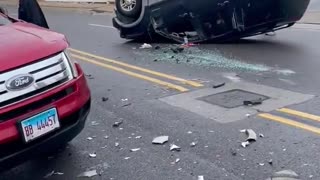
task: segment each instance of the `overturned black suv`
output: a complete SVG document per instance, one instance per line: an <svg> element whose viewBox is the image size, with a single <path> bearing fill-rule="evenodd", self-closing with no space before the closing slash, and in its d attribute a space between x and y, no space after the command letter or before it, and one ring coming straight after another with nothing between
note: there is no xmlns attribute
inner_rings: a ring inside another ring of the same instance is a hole
<svg viewBox="0 0 320 180"><path fill-rule="evenodd" d="M309 4L310 0L116 0L116 17L113 18L113 24L120 32L120 37L128 39L153 39L160 36L179 42L184 42L187 36L188 42L193 42L212 41L216 42L227 41L274 31L292 26L302 18Z"/></svg>

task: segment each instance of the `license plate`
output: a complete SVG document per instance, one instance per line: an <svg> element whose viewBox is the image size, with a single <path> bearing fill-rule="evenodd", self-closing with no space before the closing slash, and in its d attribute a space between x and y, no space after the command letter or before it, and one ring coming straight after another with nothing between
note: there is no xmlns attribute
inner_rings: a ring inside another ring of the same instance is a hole
<svg viewBox="0 0 320 180"><path fill-rule="evenodd" d="M51 132L60 127L57 111L55 108L51 109L36 115L32 117L22 121L20 123L23 135L25 142L29 142L50 132Z"/></svg>

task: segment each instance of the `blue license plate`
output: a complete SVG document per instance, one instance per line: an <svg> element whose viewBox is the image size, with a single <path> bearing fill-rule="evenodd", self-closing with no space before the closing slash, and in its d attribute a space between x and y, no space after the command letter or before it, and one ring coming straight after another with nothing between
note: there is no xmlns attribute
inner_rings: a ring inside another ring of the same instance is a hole
<svg viewBox="0 0 320 180"><path fill-rule="evenodd" d="M27 119L20 122L22 132L25 142L29 142L33 140L51 132L61 127L60 126L60 125L56 108L53 108Z"/></svg>

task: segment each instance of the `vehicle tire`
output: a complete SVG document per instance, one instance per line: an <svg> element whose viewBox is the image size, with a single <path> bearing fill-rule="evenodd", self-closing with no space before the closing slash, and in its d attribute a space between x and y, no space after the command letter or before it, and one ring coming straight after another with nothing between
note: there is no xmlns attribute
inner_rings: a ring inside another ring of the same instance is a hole
<svg viewBox="0 0 320 180"><path fill-rule="evenodd" d="M129 17L135 18L139 16L141 12L142 6L142 0L116 0L116 5L117 11L123 15Z"/></svg>

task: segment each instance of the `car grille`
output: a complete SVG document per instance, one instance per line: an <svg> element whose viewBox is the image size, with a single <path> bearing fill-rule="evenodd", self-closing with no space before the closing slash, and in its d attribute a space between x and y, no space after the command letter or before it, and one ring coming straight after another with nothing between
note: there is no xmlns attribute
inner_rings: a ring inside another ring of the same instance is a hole
<svg viewBox="0 0 320 180"><path fill-rule="evenodd" d="M10 71L0 74L0 108L13 104L32 97L36 95L44 92L62 84L69 80L73 79L72 72L67 58L64 53L60 53L53 56L29 65ZM6 81L9 79L18 75L24 75L26 74L34 76L34 83L30 86L24 89L15 91L11 91L6 88Z"/></svg>

